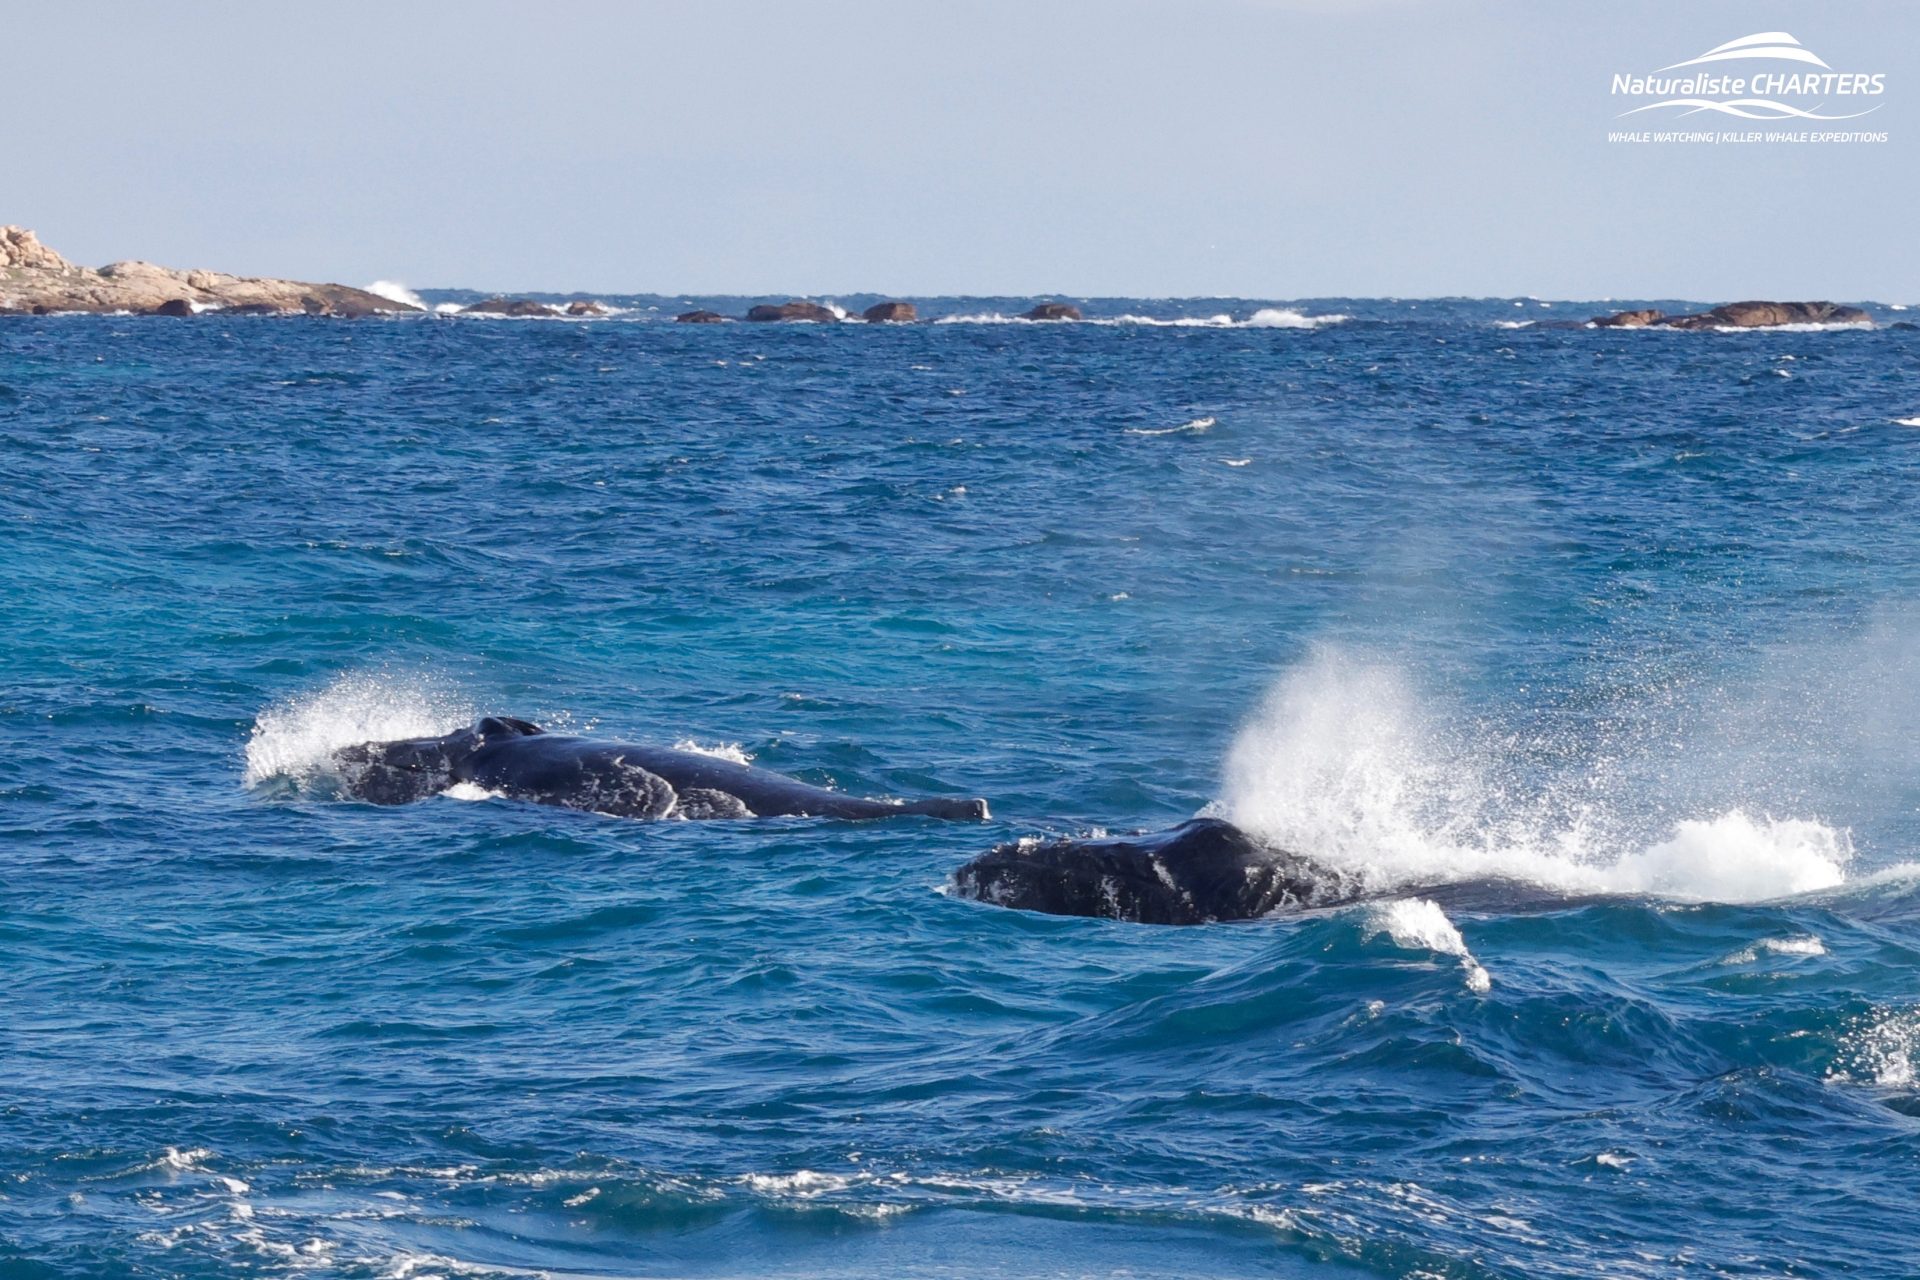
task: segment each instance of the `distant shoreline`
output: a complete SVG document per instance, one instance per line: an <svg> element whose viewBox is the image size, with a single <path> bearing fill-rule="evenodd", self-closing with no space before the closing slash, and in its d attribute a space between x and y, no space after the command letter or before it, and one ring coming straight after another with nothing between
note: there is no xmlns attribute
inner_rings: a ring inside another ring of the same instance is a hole
<svg viewBox="0 0 1920 1280"><path fill-rule="evenodd" d="M179 270L139 261L117 262L98 269L78 266L43 244L30 229L0 226L0 317L95 315L119 317L270 316L467 316L493 318L593 320L631 316L635 310L580 291L544 294L556 303L528 294L490 294L469 302L429 304L412 290L382 280L366 288L265 277L244 277L203 270ZM1087 315L1094 299L1001 298L1011 309L923 317L916 301L850 292L841 296L880 299L856 314L829 300L754 301L756 295L707 295L707 300L749 304L737 316L692 304L693 294L611 295L681 300L691 308L669 318L686 324L865 324L882 326L967 323L1040 324L1135 324L1149 327L1319 329L1352 319L1339 311L1312 315L1293 306L1248 304L1240 316L1229 311L1203 316ZM1505 324L1506 328L1666 328L1692 330L1877 327L1864 308L1821 301L1741 301L1670 315L1650 306L1603 314L1585 320L1533 319ZM1507 301L1507 298L1395 300L1399 302ZM1195 298L1185 301L1216 303L1245 300ZM436 293L479 293L473 290L446 289ZM942 294L957 302L982 300Z"/></svg>

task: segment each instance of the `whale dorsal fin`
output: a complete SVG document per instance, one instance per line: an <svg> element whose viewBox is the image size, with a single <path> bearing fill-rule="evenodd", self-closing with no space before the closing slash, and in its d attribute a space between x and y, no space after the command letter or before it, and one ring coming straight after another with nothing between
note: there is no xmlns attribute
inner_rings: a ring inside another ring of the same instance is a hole
<svg viewBox="0 0 1920 1280"><path fill-rule="evenodd" d="M505 737L537 735L544 732L540 727L526 720L509 717L486 717L480 721L477 727L479 733L485 737Z"/></svg>

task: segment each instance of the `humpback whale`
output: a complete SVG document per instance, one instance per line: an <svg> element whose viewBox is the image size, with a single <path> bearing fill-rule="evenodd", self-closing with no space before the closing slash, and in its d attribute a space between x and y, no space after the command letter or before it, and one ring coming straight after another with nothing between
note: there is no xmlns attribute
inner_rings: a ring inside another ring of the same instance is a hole
<svg viewBox="0 0 1920 1280"><path fill-rule="evenodd" d="M988 903L1051 914L1088 916L1155 924L1185 925L1244 919L1353 901L1361 895L1361 886L1353 876L1259 841L1229 822L1204 816L1159 833L1090 839L1027 840L999 845L961 867L952 877L956 893Z"/></svg>
<svg viewBox="0 0 1920 1280"><path fill-rule="evenodd" d="M463 782L506 797L611 815L647 819L806 816L858 819L908 815L979 821L989 818L986 801L978 798L932 798L907 801L865 799L817 787L775 773L696 752L548 733L526 720L489 716L471 727L438 737L358 744L335 751L332 758L342 791L352 797L384 805L404 804L437 794Z"/></svg>

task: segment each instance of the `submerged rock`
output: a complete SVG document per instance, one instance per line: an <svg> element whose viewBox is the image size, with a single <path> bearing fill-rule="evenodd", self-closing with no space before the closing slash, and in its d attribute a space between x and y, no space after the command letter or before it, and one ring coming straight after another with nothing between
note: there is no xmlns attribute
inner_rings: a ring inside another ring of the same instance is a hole
<svg viewBox="0 0 1920 1280"><path fill-rule="evenodd" d="M569 303L566 309L566 314L575 317L603 317L611 314L611 309L603 303L591 300L579 300Z"/></svg>
<svg viewBox="0 0 1920 1280"><path fill-rule="evenodd" d="M16 226L0 227L0 313L46 314L58 312L123 313L138 315L179 315L213 307L233 313L312 314L342 317L419 311L415 307L347 286L269 278L240 277L206 270L181 271L142 261L121 261L96 270L75 265L39 242L32 231Z"/></svg>
<svg viewBox="0 0 1920 1280"><path fill-rule="evenodd" d="M816 303L794 299L781 305L763 304L752 307L744 318L752 322L793 322L838 323L840 316L828 308Z"/></svg>
<svg viewBox="0 0 1920 1280"><path fill-rule="evenodd" d="M559 317L562 313L558 308L529 299L498 297L493 297L463 307L461 313L513 317Z"/></svg>
<svg viewBox="0 0 1920 1280"><path fill-rule="evenodd" d="M675 318L677 323L702 324L725 323L727 318L715 312L702 309L679 314Z"/></svg>
<svg viewBox="0 0 1920 1280"><path fill-rule="evenodd" d="M1078 308L1070 304L1054 302L1037 304L1023 315L1024 319L1035 321L1078 321L1084 318Z"/></svg>
<svg viewBox="0 0 1920 1280"><path fill-rule="evenodd" d="M918 321L917 309L913 303L900 301L884 301L867 308L861 315L864 320L871 323L909 323Z"/></svg>

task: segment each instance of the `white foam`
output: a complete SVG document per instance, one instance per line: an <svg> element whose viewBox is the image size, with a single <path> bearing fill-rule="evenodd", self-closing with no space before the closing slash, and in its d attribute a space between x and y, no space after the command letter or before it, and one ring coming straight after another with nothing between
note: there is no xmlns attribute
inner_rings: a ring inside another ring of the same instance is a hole
<svg viewBox="0 0 1920 1280"><path fill-rule="evenodd" d="M1204 317L1188 317L1162 318L1131 314L1124 314L1117 317L1092 319L1087 323L1113 325L1135 325L1151 327L1204 328L1226 328L1237 327L1231 315L1221 314Z"/></svg>
<svg viewBox="0 0 1920 1280"><path fill-rule="evenodd" d="M174 1171L205 1171L202 1162L213 1154L207 1148L191 1148L184 1151L170 1145L154 1163L156 1167L163 1168Z"/></svg>
<svg viewBox="0 0 1920 1280"><path fill-rule="evenodd" d="M322 690L273 705L259 713L245 752L245 784L252 787L273 778L307 779L328 771L333 751L359 743L440 735L473 721L476 713L463 698L422 675L405 676L378 672L354 672L341 675Z"/></svg>
<svg viewBox="0 0 1920 1280"><path fill-rule="evenodd" d="M1899 418L1893 420L1896 425L1915 427L1920 427L1920 415L1915 417Z"/></svg>
<svg viewBox="0 0 1920 1280"><path fill-rule="evenodd" d="M1127 314L1111 317L1089 317L1077 322L1089 325L1219 329L1266 328L1309 329L1346 322L1350 317L1344 314L1308 315L1290 308L1260 308L1244 322L1224 313L1201 317L1156 317L1137 314ZM1057 320L1033 320L1021 315L1009 315L997 312L954 314L937 318L935 324L1029 324L1056 325L1064 322Z"/></svg>
<svg viewBox="0 0 1920 1280"><path fill-rule="evenodd" d="M1246 327L1265 328L1308 329L1345 322L1349 317L1343 314L1333 314L1310 316L1295 310L1286 308L1263 308L1256 311L1246 323Z"/></svg>
<svg viewBox="0 0 1920 1280"><path fill-rule="evenodd" d="M1572 893L1645 893L1686 900L1757 901L1839 885L1852 854L1849 833L1813 820L1754 817L1738 809L1679 823L1653 842L1627 843L1634 824L1604 809L1582 779L1574 779L1563 796L1550 788L1534 794L1507 780L1477 731L1452 733L1425 712L1399 671L1325 649L1281 679L1236 738L1226 758L1221 795L1209 810L1283 847L1300 850L1356 876L1371 894L1481 879L1513 879Z"/></svg>
<svg viewBox="0 0 1920 1280"><path fill-rule="evenodd" d="M1807 333L1873 329L1875 326L1871 319L1854 322L1810 322L1755 326L1712 326L1712 331L1724 333L1761 332L1788 333Z"/></svg>
<svg viewBox="0 0 1920 1280"><path fill-rule="evenodd" d="M1427 899L1411 898L1369 905L1365 910L1363 937L1367 939L1384 935L1404 949L1429 951L1458 958L1463 968L1468 989L1477 994L1485 994L1491 987L1491 978L1469 950L1460 932L1441 907Z"/></svg>
<svg viewBox="0 0 1920 1280"><path fill-rule="evenodd" d="M1920 1057L1920 1008L1882 1009L1852 1020L1838 1047L1835 1060L1827 1074L1828 1081L1869 1083L1888 1088L1910 1088L1916 1083L1916 1059Z"/></svg>
<svg viewBox="0 0 1920 1280"><path fill-rule="evenodd" d="M1743 965L1755 963L1762 953L1780 956L1805 957L1826 956L1827 950L1821 939L1814 935L1788 935L1790 936L1762 938L1749 946L1724 958L1720 963L1724 965Z"/></svg>
<svg viewBox="0 0 1920 1280"><path fill-rule="evenodd" d="M401 282L384 280L377 280L366 286L365 291L394 302L416 307L423 311L427 311L431 309L419 295Z"/></svg>
<svg viewBox="0 0 1920 1280"><path fill-rule="evenodd" d="M827 1193L843 1191L859 1182L868 1181L867 1177L831 1174L802 1169L792 1174L780 1175L747 1174L740 1178L741 1184L754 1191L764 1194L813 1198Z"/></svg>
<svg viewBox="0 0 1920 1280"><path fill-rule="evenodd" d="M745 751L740 744L727 742L704 744L691 739L681 739L674 743L674 749L692 752L744 765L752 764L753 756Z"/></svg>
<svg viewBox="0 0 1920 1280"><path fill-rule="evenodd" d="M1680 821L1671 837L1643 851L1621 857L1610 870L1611 889L1714 901L1749 901L1781 897L1841 885L1853 851L1847 834L1811 820L1757 820L1737 810L1709 820Z"/></svg>
<svg viewBox="0 0 1920 1280"><path fill-rule="evenodd" d="M1126 433L1131 435L1148 436L1160 436L1183 433L1202 433L1216 425L1216 419L1210 416L1194 419L1177 426L1161 428L1127 428Z"/></svg>

